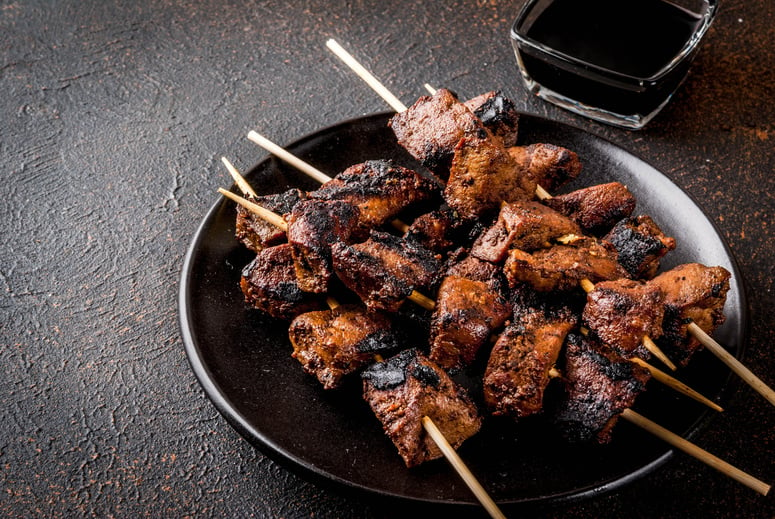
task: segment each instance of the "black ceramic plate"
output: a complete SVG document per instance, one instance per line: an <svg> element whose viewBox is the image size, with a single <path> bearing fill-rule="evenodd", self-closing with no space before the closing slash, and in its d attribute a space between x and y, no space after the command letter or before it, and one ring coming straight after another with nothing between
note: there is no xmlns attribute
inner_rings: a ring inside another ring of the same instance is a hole
<svg viewBox="0 0 775 519"><path fill-rule="evenodd" d="M444 460L438 460L408 471L361 396L357 380L340 390L327 392L292 359L286 324L245 306L238 284L241 268L251 260L251 254L234 240L235 204L220 199L205 217L192 242L183 267L179 303L183 340L196 376L220 412L248 440L275 459L311 478L383 495L427 502L469 504L476 501ZM480 433L466 442L458 452L494 498L501 503L552 503L593 496L638 478L666 461L672 452L665 444L624 421L616 427L613 443L605 446L567 444L543 419L527 420L519 424L488 418ZM524 116L519 130L522 143L549 142L575 150L584 162L584 171L572 188L615 180L625 183L638 198L637 214L651 214L667 234L676 237L679 247L662 262L665 268L691 261L723 266L734 273L725 310L727 321L714 336L733 353L740 355L746 332L745 302L738 271L723 239L692 199L651 166L613 144L575 128L531 116ZM416 164L397 144L386 124L389 114L378 114L338 124L288 145L288 150L332 176L353 164L370 159L389 158L410 167ZM710 421L712 411L651 381L649 389L639 397L634 409L677 433L690 438ZM723 402L727 395L728 370L708 352L701 352L677 376L706 395ZM278 192L292 186L315 189L315 183L271 157L258 165L246 176L259 192Z"/></svg>

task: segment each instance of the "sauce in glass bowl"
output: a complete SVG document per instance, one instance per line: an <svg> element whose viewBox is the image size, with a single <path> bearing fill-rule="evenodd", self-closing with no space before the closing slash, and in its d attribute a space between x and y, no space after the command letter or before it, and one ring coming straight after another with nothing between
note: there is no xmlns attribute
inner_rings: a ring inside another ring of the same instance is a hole
<svg viewBox="0 0 775 519"><path fill-rule="evenodd" d="M633 129L641 128L659 112L685 78L700 41L715 16L716 0L701 1L697 11L663 0L530 0L522 9L512 28L511 36L521 75L530 89L540 97L578 113L607 123Z"/></svg>

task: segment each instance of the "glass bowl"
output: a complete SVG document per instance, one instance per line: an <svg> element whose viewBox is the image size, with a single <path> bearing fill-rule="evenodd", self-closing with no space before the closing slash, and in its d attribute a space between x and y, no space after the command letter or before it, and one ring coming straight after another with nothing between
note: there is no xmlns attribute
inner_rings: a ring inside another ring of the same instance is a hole
<svg viewBox="0 0 775 519"><path fill-rule="evenodd" d="M630 129L641 129L663 108L686 77L701 40L714 19L717 9L717 0L687 0L680 3L661 0L528 0L521 10L511 29L511 39L521 75L529 89L541 98L584 116L603 122Z"/></svg>

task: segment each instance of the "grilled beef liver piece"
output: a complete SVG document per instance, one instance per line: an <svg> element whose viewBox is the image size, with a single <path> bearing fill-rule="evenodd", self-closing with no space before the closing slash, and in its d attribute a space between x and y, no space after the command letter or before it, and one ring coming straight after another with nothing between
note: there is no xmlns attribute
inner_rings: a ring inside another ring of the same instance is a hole
<svg viewBox="0 0 775 519"><path fill-rule="evenodd" d="M580 226L585 234L600 236L609 231L618 221L631 215L636 207L636 199L624 185L618 182L614 182L586 187L566 194L559 195L543 201L545 204L572 219Z"/></svg>
<svg viewBox="0 0 775 519"><path fill-rule="evenodd" d="M428 415L452 446L456 448L480 430L482 421L474 404L463 388L455 383L445 371L414 349L409 349L383 362L376 363L362 372L364 398L369 404L408 467L414 467L426 461L441 457L442 453L431 437L427 435L422 424L422 418Z"/></svg>

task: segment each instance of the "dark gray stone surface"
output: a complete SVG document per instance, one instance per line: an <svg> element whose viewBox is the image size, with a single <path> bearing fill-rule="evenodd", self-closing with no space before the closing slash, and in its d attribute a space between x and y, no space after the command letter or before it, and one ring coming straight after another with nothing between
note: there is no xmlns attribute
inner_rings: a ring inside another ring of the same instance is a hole
<svg viewBox="0 0 775 519"><path fill-rule="evenodd" d="M725 1L687 81L667 108L644 131L630 132L583 120L527 95L519 80L507 35L520 2L248 1L24 1L0 1L0 361L4 367L0 385L0 515L7 517L396 517L396 509L373 500L339 494L306 482L270 461L241 438L214 409L194 377L183 350L176 316L179 273L189 240L207 209L217 200L216 187L231 184L218 159L225 155L245 170L267 155L244 138L254 128L282 144L341 120L386 109L386 105L324 49L326 38L337 37L407 104L422 93L423 82L450 87L465 97L501 87L523 110L584 127L644 158L693 195L726 239L739 262L750 295L751 339L744 361L769 384L774 386L775 154L775 8L770 0ZM686 456L678 455L659 471L617 492L557 510L532 510L529 515L578 517L774 517L775 504ZM695 439L700 445L770 483L774 480L775 410L748 387L740 384L726 411Z"/></svg>

